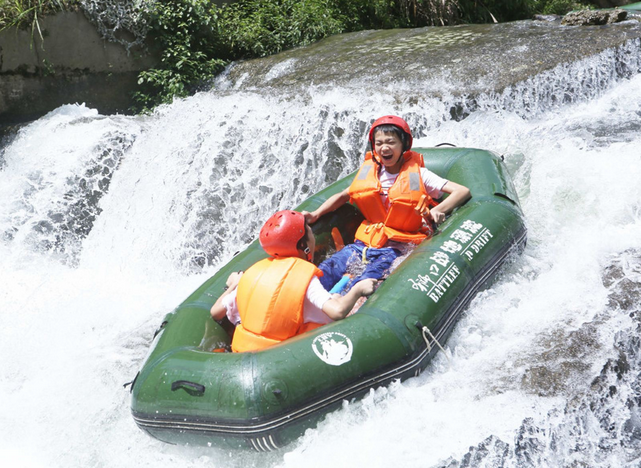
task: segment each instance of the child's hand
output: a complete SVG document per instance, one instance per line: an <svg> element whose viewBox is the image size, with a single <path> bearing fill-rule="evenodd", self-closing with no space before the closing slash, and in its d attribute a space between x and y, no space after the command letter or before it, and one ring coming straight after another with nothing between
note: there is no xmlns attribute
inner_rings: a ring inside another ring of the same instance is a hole
<svg viewBox="0 0 641 468"><path fill-rule="evenodd" d="M374 293L377 280L372 278L368 278L360 281L353 287L357 289L361 296L369 296Z"/></svg>
<svg viewBox="0 0 641 468"><path fill-rule="evenodd" d="M231 290L235 289L238 285L238 284L243 272L241 271L239 272L232 272L229 276L226 282L226 285L229 290Z"/></svg>
<svg viewBox="0 0 641 468"><path fill-rule="evenodd" d="M311 224L315 223L318 219L319 216L317 215L313 212L302 211L301 213L302 213L308 223Z"/></svg>
<svg viewBox="0 0 641 468"><path fill-rule="evenodd" d="M434 222L438 225L442 224L445 220L446 215L438 209L438 205L437 207L433 207L430 211L431 218L432 218Z"/></svg>

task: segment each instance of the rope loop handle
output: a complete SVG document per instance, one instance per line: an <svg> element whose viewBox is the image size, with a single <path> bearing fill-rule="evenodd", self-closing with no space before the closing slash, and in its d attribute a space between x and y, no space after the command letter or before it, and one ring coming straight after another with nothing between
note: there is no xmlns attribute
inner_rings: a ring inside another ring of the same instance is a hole
<svg viewBox="0 0 641 468"><path fill-rule="evenodd" d="M428 353L432 351L432 344L430 344L429 338L433 339L432 340L443 353L445 356L451 368L451 363L450 359L445 350L427 326L422 325L420 321L416 321L416 326L421 332L423 338L426 344L427 349Z"/></svg>

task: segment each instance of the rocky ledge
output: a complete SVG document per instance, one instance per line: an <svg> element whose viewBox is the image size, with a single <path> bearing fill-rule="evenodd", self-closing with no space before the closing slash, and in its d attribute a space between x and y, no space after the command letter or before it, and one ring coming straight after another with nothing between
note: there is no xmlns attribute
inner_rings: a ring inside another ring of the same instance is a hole
<svg viewBox="0 0 641 468"><path fill-rule="evenodd" d="M620 22L626 20L628 16L628 12L621 9L615 9L611 10L583 10L571 12L564 16L561 22L563 25L574 26L586 26L603 25Z"/></svg>

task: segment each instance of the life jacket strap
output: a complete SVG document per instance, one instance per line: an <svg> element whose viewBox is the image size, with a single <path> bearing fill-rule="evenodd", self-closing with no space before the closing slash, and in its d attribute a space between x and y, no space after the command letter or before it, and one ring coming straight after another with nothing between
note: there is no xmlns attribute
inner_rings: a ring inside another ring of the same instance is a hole
<svg viewBox="0 0 641 468"><path fill-rule="evenodd" d="M422 195L414 209L422 216L425 218L429 215L430 211L429 206L430 208L431 202L430 204L431 199L432 198L425 195Z"/></svg>
<svg viewBox="0 0 641 468"><path fill-rule="evenodd" d="M369 263L369 262L366 257L367 252L369 248L368 246L365 246L363 249L361 261L362 264L365 265Z"/></svg>

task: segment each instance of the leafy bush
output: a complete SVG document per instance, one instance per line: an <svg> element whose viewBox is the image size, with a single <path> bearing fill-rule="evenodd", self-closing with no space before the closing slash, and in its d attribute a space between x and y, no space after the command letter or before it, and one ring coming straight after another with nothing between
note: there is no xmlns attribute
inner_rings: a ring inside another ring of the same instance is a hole
<svg viewBox="0 0 641 468"><path fill-rule="evenodd" d="M140 73L138 83L142 89L134 95L139 104L139 110L147 110L159 104L170 102L175 97L186 97L201 81L218 73L227 62L219 57L220 46L216 29L216 8L211 6L209 0L163 0L153 4L150 15L153 38L161 49L161 66Z"/></svg>
<svg viewBox="0 0 641 468"><path fill-rule="evenodd" d="M221 36L221 40L228 58L239 57L257 57L269 55L297 45L305 45L326 36L343 32L345 27L331 4L331 0L309 0L305 1L285 0L246 0L231 4L219 10L218 26Z"/></svg>
<svg viewBox="0 0 641 468"><path fill-rule="evenodd" d="M228 59L259 57L273 54L292 47L306 45L333 34L366 29L381 29L414 26L413 16L408 13L407 5L418 1L416 0L241 0L227 5L218 10L218 27L221 42ZM435 2L442 3L442 0L423 0L427 2Z"/></svg>

